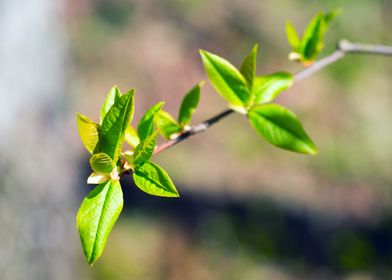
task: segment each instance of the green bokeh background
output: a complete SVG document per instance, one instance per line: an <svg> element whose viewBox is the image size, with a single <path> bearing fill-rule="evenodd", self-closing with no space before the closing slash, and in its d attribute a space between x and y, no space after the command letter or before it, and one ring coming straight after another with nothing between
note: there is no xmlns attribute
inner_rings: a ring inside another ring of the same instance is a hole
<svg viewBox="0 0 392 280"><path fill-rule="evenodd" d="M66 109L61 123L66 135L65 147L75 153L72 169L51 176L53 182L61 182L63 177L72 178L70 204L60 212L66 214L67 244L71 252L67 259L72 265L71 279L272 279L283 280L306 279L339 279L350 280L391 279L392 245L392 109L392 57L351 55L293 86L276 100L297 114L320 151L317 156L303 156L274 148L256 134L242 115L232 115L204 133L191 138L156 157L156 161L167 169L182 196L177 201L151 197L142 193L132 185L131 178L124 178L125 208L108 241L106 249L100 260L91 268L85 262L74 224L74 216L84 196L91 188L84 183L89 174L88 155L78 138L74 114L77 110L98 121L100 106L111 87L116 84L123 92L136 87L135 124L147 108L159 101L166 101L165 109L176 116L183 95L195 84L206 78L197 49L205 49L223 56L238 66L255 42L259 43L258 74L266 74L280 70L298 72L301 66L287 60L290 49L285 36L285 23L289 18L301 32L315 12L341 8L343 13L332 26L326 37L326 47L321 56L332 53L339 39L345 38L353 42L392 45L392 0L333 0L327 1L305 0L213 0L122 0L64 1L59 13L68 61L65 65L67 93L59 106ZM192 122L197 123L225 109L227 105L207 83L203 89L200 104ZM33 279L68 279L67 278L42 276ZM0 266L6 273L8 262L2 265L0 252ZM58 162L55 153L47 156ZM3 229L4 236L13 234ZM9 276L4 279L21 279Z"/></svg>

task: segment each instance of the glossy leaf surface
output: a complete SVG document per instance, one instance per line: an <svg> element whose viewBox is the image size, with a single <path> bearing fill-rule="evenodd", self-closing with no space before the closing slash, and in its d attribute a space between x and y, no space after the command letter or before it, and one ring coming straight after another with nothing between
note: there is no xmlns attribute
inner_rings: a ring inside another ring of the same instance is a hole
<svg viewBox="0 0 392 280"><path fill-rule="evenodd" d="M258 44L255 44L253 48L249 54L247 56L243 62L240 68L240 72L246 80L248 87L249 90L252 90L253 82L256 72L256 64L258 49Z"/></svg>
<svg viewBox="0 0 392 280"><path fill-rule="evenodd" d="M292 73L282 72L277 72L269 75L256 77L253 88L252 95L254 95L254 104L260 104L270 102L276 98L280 93L292 86L294 80Z"/></svg>
<svg viewBox="0 0 392 280"><path fill-rule="evenodd" d="M267 104L254 107L249 111L248 116L251 123L258 133L264 137L267 141L276 146L284 149L300 153L311 154L316 154L317 150L312 141L303 129L302 125L296 115L280 105L274 104Z"/></svg>
<svg viewBox="0 0 392 280"><path fill-rule="evenodd" d="M201 50L200 52L205 70L212 84L217 92L228 102L234 106L242 107L248 102L249 96L249 92L245 78L242 75L237 68L234 67L231 63L224 59L214 54Z"/></svg>
<svg viewBox="0 0 392 280"><path fill-rule="evenodd" d="M140 140L138 135L134 128L132 126L128 126L126 130L124 138L125 142L127 142L130 146L135 147L140 143Z"/></svg>
<svg viewBox="0 0 392 280"><path fill-rule="evenodd" d="M133 155L133 164L136 165L140 165L146 162L152 157L155 147L158 134L158 132L154 132L154 133L150 135L147 139L143 140L136 148Z"/></svg>
<svg viewBox="0 0 392 280"><path fill-rule="evenodd" d="M89 152L92 155L97 147L99 140L99 125L92 121L87 117L79 113L76 114L78 130L81 140L85 147Z"/></svg>
<svg viewBox="0 0 392 280"><path fill-rule="evenodd" d="M318 13L311 21L307 27L303 35L301 42L300 51L303 56L306 60L313 60L319 53L323 49L324 29L324 17L323 13Z"/></svg>
<svg viewBox="0 0 392 280"><path fill-rule="evenodd" d="M107 113L115 102L121 97L121 93L117 86L114 86L110 91L107 96L103 105L101 109L100 116L100 124L101 124Z"/></svg>
<svg viewBox="0 0 392 280"><path fill-rule="evenodd" d="M186 125L187 125L191 122L192 116L198 105L200 98L200 94L201 84L202 83L198 84L189 91L184 97L181 104L179 112L178 121L180 125L182 128Z"/></svg>
<svg viewBox="0 0 392 280"><path fill-rule="evenodd" d="M133 100L134 90L120 97L117 102L115 102L106 115L103 121L100 131L100 142L99 140L100 151L105 153L111 157L115 163L116 162L121 152L123 142L124 138L125 132L131 121L133 116L134 108L134 98Z"/></svg>
<svg viewBox="0 0 392 280"><path fill-rule="evenodd" d="M77 226L86 258L90 265L91 265L101 256L107 241L110 232L117 219L121 212L123 205L123 197L121 187L118 180L112 180L99 185L88 194L84 200L78 212L76 220Z"/></svg>
<svg viewBox="0 0 392 280"><path fill-rule="evenodd" d="M168 112L161 110L155 115L155 120L157 128L161 135L167 139L171 139L169 138L174 134L179 132L182 130L180 126Z"/></svg>
<svg viewBox="0 0 392 280"><path fill-rule="evenodd" d="M90 164L93 170L94 171L100 173L110 173L113 169L115 166L115 165L112 160L107 154L103 153L99 153L93 155L90 160Z"/></svg>
<svg viewBox="0 0 392 280"><path fill-rule="evenodd" d="M155 114L160 111L164 104L164 102L159 102L148 109L143 116L139 122L137 129L138 134L141 141L145 139L151 135L154 132Z"/></svg>
<svg viewBox="0 0 392 280"><path fill-rule="evenodd" d="M133 176L135 184L142 190L147 193L153 195L157 196L170 197L178 197L179 195L173 183L168 175L161 167L154 163L150 162L147 162L135 169Z"/></svg>

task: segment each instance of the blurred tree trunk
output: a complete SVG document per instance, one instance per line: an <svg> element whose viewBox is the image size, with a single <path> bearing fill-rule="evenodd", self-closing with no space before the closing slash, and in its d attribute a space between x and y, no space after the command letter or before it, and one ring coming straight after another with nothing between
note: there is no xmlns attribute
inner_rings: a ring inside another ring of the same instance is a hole
<svg viewBox="0 0 392 280"><path fill-rule="evenodd" d="M74 216L70 211L77 207L72 203L73 189L72 175L75 157L67 148L67 132L65 118L67 112L65 63L66 59L66 41L61 21L63 2L56 0L38 0L34 1L16 0L0 0L0 7L0 136L0 279L77 279L74 259L75 249Z"/></svg>

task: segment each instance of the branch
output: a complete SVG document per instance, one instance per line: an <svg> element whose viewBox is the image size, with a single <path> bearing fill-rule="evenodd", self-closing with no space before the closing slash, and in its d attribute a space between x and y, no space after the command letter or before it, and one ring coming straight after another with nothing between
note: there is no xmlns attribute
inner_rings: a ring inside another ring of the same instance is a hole
<svg viewBox="0 0 392 280"><path fill-rule="evenodd" d="M155 149L154 154L155 155L188 138L189 137L202 132L206 131L209 127L218 122L222 119L235 112L231 109L228 109L206 120L199 124L194 126L178 135L174 139L170 140L163 144L159 146Z"/></svg>
<svg viewBox="0 0 392 280"><path fill-rule="evenodd" d="M341 40L338 44L335 52L320 60L314 63L309 67L299 72L294 75L294 83L302 80L321 70L327 66L343 58L348 54L368 54L375 55L392 56L392 47L379 45L373 45L355 44L345 40ZM155 149L154 154L155 155L183 141L192 136L205 131L211 126L235 112L231 109L226 110L179 134L175 138L160 145Z"/></svg>
<svg viewBox="0 0 392 280"><path fill-rule="evenodd" d="M392 56L392 47L387 46L375 45L354 44L346 40L341 40L338 44L335 52L328 56L316 62L309 67L297 73L294 77L295 82L299 81L317 72L327 66L343 58L348 54L366 54L375 55Z"/></svg>

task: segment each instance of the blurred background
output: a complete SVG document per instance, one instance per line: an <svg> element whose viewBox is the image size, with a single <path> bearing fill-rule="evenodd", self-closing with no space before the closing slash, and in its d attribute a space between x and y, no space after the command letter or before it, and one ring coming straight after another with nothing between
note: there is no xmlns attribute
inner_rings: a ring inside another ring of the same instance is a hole
<svg viewBox="0 0 392 280"><path fill-rule="evenodd" d="M135 124L148 107L162 100L166 101L166 110L176 115L182 97L193 85L206 78L198 53L199 47L219 54L238 66L255 42L259 42L258 74L266 74L279 70L298 71L301 67L286 60L290 50L285 35L285 21L290 18L301 32L315 12L340 8L344 11L328 33L325 55L333 51L338 40L344 37L354 42L392 44L392 2L388 0L286 0L282 1L264 0L94 0L0 0L0 190L0 279L270 279L283 280L306 279L345 279L349 280L392 279L392 82L392 58L352 55L296 85L278 98L278 102L295 111L320 150L318 156L305 156L276 149L257 136L242 115L232 115L206 132L190 139L156 157L157 162L166 168L181 194L180 199L166 199L149 196L136 189L130 177L122 178L125 207L109 239L103 257L90 269L84 258L75 224L75 216L83 197L92 189L85 183L90 171L88 154L78 138L75 117L77 110L98 121L100 107L108 91L115 83L123 91L136 87ZM193 120L197 123L225 109L226 105L207 82L203 89L201 102Z"/></svg>

